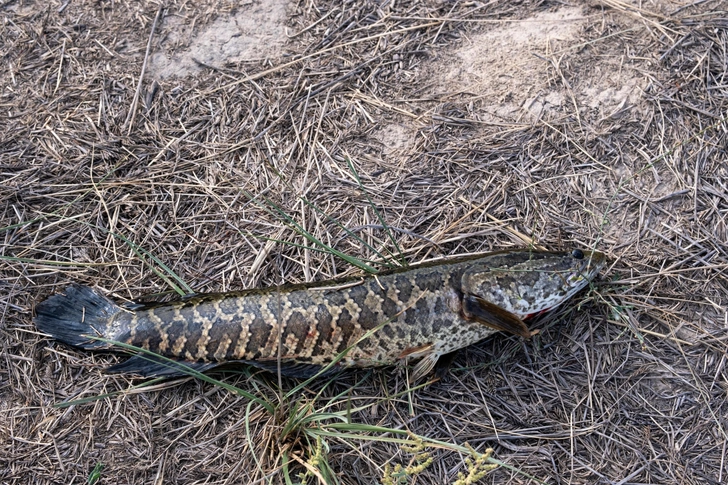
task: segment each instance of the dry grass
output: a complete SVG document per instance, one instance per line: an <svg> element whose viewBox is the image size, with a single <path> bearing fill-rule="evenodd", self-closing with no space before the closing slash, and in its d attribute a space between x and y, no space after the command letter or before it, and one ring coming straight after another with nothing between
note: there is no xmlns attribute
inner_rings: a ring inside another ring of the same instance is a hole
<svg viewBox="0 0 728 485"><path fill-rule="evenodd" d="M496 458L547 483L716 484L728 482L728 315L728 155L726 151L728 97L728 2L634 2L598 0L577 6L578 37L544 42L526 59L505 59L504 64L537 71L541 84L526 107L520 97L529 77L458 68L459 49L502 25L560 11L562 2L332 2L313 0L289 4L285 23L289 34L278 57L212 64L185 78L154 81L140 73L154 51L185 48L165 44L165 27L174 17L194 31L241 9L228 1L183 2L166 2L150 44L151 27L161 7L155 2L0 2L2 63L0 102L0 483L84 483L99 462L104 483L282 483L284 451L291 458L289 477L309 468L308 483L325 480L326 465L310 466L322 425L284 429L295 406L310 406L309 415L336 411L353 423L381 426L483 451L492 446ZM447 379L408 394L402 369L348 372L330 383L318 381L287 399L273 378L245 373L224 376L224 380L272 403L275 413L215 385L188 378L128 392L137 381L101 372L116 356L75 351L39 336L31 320L34 305L71 281L94 285L122 299L169 291L178 281L147 255L152 255L198 292L330 278L357 269L310 248L310 243L244 195L264 195L328 245L366 260L377 256L304 202L304 197L380 250L397 252L347 165L349 159L408 260L532 244L550 248L595 247L609 254L611 265L592 290L534 324L542 332L529 341L501 335L462 351ZM390 441L354 439L340 432L319 443L332 475L347 484L381 483L386 464L416 465L417 452ZM430 447L432 462L411 483L451 483L466 470L466 453ZM620 78L637 79L632 97L606 111L593 98L613 92L592 83ZM485 477L483 483L538 483L503 466ZM66 408L53 404L119 391L123 393ZM499 80L491 91L476 91L487 74ZM511 115L494 108L514 101ZM548 105L543 90L558 94Z"/></svg>

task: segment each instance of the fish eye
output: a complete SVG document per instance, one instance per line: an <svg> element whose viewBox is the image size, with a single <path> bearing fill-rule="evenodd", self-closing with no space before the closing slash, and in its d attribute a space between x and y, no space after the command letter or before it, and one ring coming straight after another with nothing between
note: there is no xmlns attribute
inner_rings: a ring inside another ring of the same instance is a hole
<svg viewBox="0 0 728 485"><path fill-rule="evenodd" d="M584 252L578 249L574 249L571 254L576 259L583 259L584 257Z"/></svg>

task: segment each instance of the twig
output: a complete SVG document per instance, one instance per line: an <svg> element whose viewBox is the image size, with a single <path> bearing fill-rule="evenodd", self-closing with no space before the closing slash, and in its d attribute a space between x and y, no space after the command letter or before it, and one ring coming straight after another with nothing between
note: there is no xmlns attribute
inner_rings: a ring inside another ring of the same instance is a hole
<svg viewBox="0 0 728 485"><path fill-rule="evenodd" d="M160 6L154 19L147 45L144 59L136 90L125 124L127 124L127 137L131 132L134 122L143 79L145 73L152 44L153 37L158 22L165 7L161 5Z"/></svg>
<svg viewBox="0 0 728 485"><path fill-rule="evenodd" d="M66 44L66 40L64 37L63 41L58 70L56 84L53 93L55 95L60 85L62 75L62 71L63 59L65 54Z"/></svg>

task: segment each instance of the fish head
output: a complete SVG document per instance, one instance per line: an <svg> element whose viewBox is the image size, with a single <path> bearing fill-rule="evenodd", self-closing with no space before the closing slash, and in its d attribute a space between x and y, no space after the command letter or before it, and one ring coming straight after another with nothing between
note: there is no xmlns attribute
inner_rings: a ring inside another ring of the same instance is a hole
<svg viewBox="0 0 728 485"><path fill-rule="evenodd" d="M605 263L606 259L604 254L596 251L586 251L576 249L566 252L554 252L523 250L504 252L471 268L463 274L461 282L463 293L474 295L522 318L527 318L549 310L561 304L587 285L598 273Z"/></svg>

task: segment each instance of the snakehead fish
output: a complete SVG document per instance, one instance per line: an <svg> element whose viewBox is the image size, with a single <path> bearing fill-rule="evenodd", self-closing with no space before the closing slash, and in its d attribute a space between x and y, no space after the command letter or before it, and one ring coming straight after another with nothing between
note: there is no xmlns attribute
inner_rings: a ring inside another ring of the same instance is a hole
<svg viewBox="0 0 728 485"><path fill-rule="evenodd" d="M555 307L571 297L593 279L605 262L603 253L575 250L571 252L547 252L528 250L512 250L441 260L371 276L214 294L200 294L167 303L143 303L120 306L88 287L74 285L36 305L36 328L69 345L93 350L113 347L112 340L139 347L201 371L232 362L251 365L293 377L310 377L338 358L337 367L368 367L393 364L403 359L420 359L410 379L417 380L431 371L439 358L476 342L499 330L527 337L532 335L523 320ZM129 372L148 377L185 375L183 368L143 352L106 370L111 373Z"/></svg>

